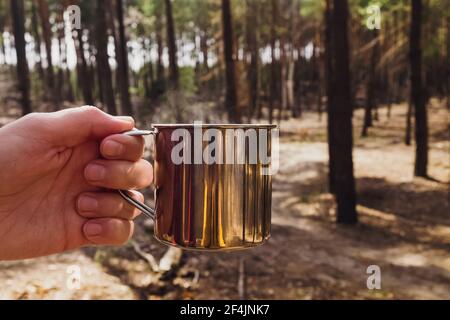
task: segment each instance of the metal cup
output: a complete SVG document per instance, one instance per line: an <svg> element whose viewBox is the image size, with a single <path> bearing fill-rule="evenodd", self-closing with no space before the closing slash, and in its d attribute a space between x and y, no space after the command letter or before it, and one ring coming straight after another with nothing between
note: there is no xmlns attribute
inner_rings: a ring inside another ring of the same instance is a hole
<svg viewBox="0 0 450 320"><path fill-rule="evenodd" d="M242 249L256 246L261 244L270 237L272 178L270 171L271 163L262 160L261 154L265 152L271 160L271 135L275 125L260 125L224 124L210 125L182 124L153 124L151 130L137 130L124 133L130 135L142 135L153 134L155 138L155 154L154 172L155 194L155 210L131 198L126 190L119 190L120 194L129 202L155 221L154 235L156 239L165 244L187 249L210 251ZM261 149L264 139L266 144L266 151ZM212 150L211 142L216 142Z"/></svg>

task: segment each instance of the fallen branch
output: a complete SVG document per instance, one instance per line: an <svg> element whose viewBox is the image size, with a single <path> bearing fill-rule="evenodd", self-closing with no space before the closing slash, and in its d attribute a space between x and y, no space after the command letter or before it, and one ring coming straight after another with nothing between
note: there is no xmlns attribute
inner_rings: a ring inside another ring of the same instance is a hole
<svg viewBox="0 0 450 320"><path fill-rule="evenodd" d="M159 265L159 270L165 272L167 272L174 268L175 268L180 264L182 255L182 250L178 248L174 247L170 247L161 259Z"/></svg>
<svg viewBox="0 0 450 320"><path fill-rule="evenodd" d="M245 259L240 257L239 261L239 265L238 274L239 274L238 279L238 290L239 300L243 300L247 299L247 286L246 282L245 263Z"/></svg>
<svg viewBox="0 0 450 320"><path fill-rule="evenodd" d="M131 243L133 247L133 248L140 258L141 258L147 262L151 268L153 272L158 273L161 271L156 260L153 256L153 255L149 253L142 250L140 246L136 241L132 240L131 239Z"/></svg>

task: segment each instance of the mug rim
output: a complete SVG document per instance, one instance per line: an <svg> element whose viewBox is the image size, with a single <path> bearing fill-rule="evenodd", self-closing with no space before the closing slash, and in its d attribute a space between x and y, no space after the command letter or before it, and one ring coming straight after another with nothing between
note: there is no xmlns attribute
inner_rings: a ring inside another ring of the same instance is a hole
<svg viewBox="0 0 450 320"><path fill-rule="evenodd" d="M264 128L268 129L272 129L277 128L277 124L238 124L234 123L220 124L194 124L190 123L176 124L164 124L158 123L160 124L151 124L151 127L159 129L170 128L203 128L210 129L208 128L240 129L251 129L249 128L257 129Z"/></svg>

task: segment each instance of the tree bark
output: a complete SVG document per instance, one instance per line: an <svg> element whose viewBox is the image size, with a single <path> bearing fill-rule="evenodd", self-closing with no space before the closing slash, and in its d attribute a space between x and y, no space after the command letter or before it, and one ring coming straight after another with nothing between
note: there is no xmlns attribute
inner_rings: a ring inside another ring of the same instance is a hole
<svg viewBox="0 0 450 320"><path fill-rule="evenodd" d="M35 3L35 1L32 1L31 6L32 16L31 20L32 32L35 42L35 52L39 59L36 64L37 71L40 78L41 80L45 82L45 76L44 71L42 66L41 45L41 39L39 31L38 20L37 11ZM45 97L45 93L43 96Z"/></svg>
<svg viewBox="0 0 450 320"><path fill-rule="evenodd" d="M275 52L276 38L276 30L278 23L278 13L277 0L272 0L271 3L272 19L270 27L270 42L271 54L270 75L270 79L269 83L270 87L269 98L269 123L273 123L273 114L275 101L277 100L277 96L276 92L277 86L276 82L277 80L277 75L276 77L277 69Z"/></svg>
<svg viewBox="0 0 450 320"><path fill-rule="evenodd" d="M129 87L128 63L127 40L125 34L124 20L123 9L123 5L122 0L117 0L116 3L117 16L119 31L119 48L116 49L116 51L120 51L118 64L119 79L120 97L121 101L122 113L131 116L133 115L132 105L130 100Z"/></svg>
<svg viewBox="0 0 450 320"><path fill-rule="evenodd" d="M65 28L64 13L65 7L64 2L59 8L59 12L57 16L56 21L57 30L56 34L58 42L59 56L59 65L57 77L57 85L56 85L58 97L57 100L62 101L66 100L69 101L73 101L73 95L71 83L70 78L70 71L67 65L67 46L65 40Z"/></svg>
<svg viewBox="0 0 450 320"><path fill-rule="evenodd" d="M2 56L1 64L6 64L6 50L4 45L3 32L3 28L0 28L0 53Z"/></svg>
<svg viewBox="0 0 450 320"><path fill-rule="evenodd" d="M364 117L364 121L361 136L365 138L368 134L368 128L372 127L373 123L372 114L375 108L376 103L377 82L376 65L379 59L379 47L378 30L376 29L372 31L372 37L371 41L376 41L373 45L371 56L371 60L369 66L369 71L368 78L366 86L366 103Z"/></svg>
<svg viewBox="0 0 450 320"><path fill-rule="evenodd" d="M407 112L406 117L406 123L405 140L405 144L409 146L410 144L411 146L411 139L412 121L412 109L413 109L411 100L412 99L408 98Z"/></svg>
<svg viewBox="0 0 450 320"><path fill-rule="evenodd" d="M174 108L176 121L179 122L183 122L182 107L180 103L179 78L179 74L177 58L177 50L173 17L172 6L172 0L165 0L166 26L168 52L169 54L169 99Z"/></svg>
<svg viewBox="0 0 450 320"><path fill-rule="evenodd" d="M55 111L59 109L59 102L57 98L57 92L55 84L55 77L53 68L52 49L52 36L49 19L49 11L48 4L46 0L38 0L38 7L42 29L47 58L46 58L48 66L47 67L47 80L49 89L52 94Z"/></svg>
<svg viewBox="0 0 450 320"><path fill-rule="evenodd" d="M278 118L277 120L279 124L282 119L283 110L287 110L287 70L287 64L285 36L286 35L282 34L280 40L280 74L281 72L280 79L280 89L281 97L280 95L281 100L278 106Z"/></svg>
<svg viewBox="0 0 450 320"><path fill-rule="evenodd" d="M249 85L250 106L249 107L248 122L250 122L256 110L260 110L259 106L260 102L259 95L260 88L259 71L260 62L258 48L259 50L259 7L258 0L247 0L246 5L246 33L247 49L250 61L248 66L247 77Z"/></svg>
<svg viewBox="0 0 450 320"><path fill-rule="evenodd" d="M63 46L62 41L64 41L64 37L62 40L61 38L60 21L57 20L56 23L57 27L56 34L58 46L59 58L59 64L58 69L56 75L56 82L55 87L57 98L58 101L62 101L63 96L64 84L63 62L62 59L64 53L63 52Z"/></svg>
<svg viewBox="0 0 450 320"><path fill-rule="evenodd" d="M97 53L96 58L99 78L103 101L106 105L108 113L116 116L117 113L112 82L112 77L107 50L107 42L108 38L106 18L105 14L109 5L109 1L103 0L97 0L96 14L96 37Z"/></svg>
<svg viewBox="0 0 450 320"><path fill-rule="evenodd" d="M422 0L412 0L412 13L410 31L410 63L411 73L410 77L411 85L411 100L415 109L415 135L416 143L415 166L414 173L416 176L427 177L428 151L428 128L427 119L426 100L423 87L422 78L422 63L421 40L422 10Z"/></svg>
<svg viewBox="0 0 450 320"><path fill-rule="evenodd" d="M23 0L11 0L10 5L12 17L14 38L16 51L17 63L17 71L18 85L21 95L22 114L24 115L31 112L31 104L29 94L30 83L29 82L29 70L26 55L25 40L24 36L25 32L24 17L24 5Z"/></svg>
<svg viewBox="0 0 450 320"><path fill-rule="evenodd" d="M296 47L298 52L300 52L301 42L300 44L301 37L300 4L300 0L293 0L288 8L290 11L290 21L289 40L290 44L286 62L287 62L286 96L287 108L289 110L293 117L297 117L301 116L301 103L299 91L295 92L295 80L297 80L297 89L299 89L300 80L299 73L299 65L297 62L297 69L294 59L294 51ZM297 79L295 79L295 75L297 72Z"/></svg>
<svg viewBox="0 0 450 320"><path fill-rule="evenodd" d="M208 33L207 35L206 31L203 31L200 36L200 50L202 54L203 62L204 72L209 72L208 55L209 57L208 50L208 42L207 44L208 37Z"/></svg>
<svg viewBox="0 0 450 320"><path fill-rule="evenodd" d="M223 33L224 54L226 77L226 85L225 106L228 113L228 117L230 122L239 122L239 117L237 111L237 98L235 74L235 67L233 55L233 33L230 0L222 0L222 17Z"/></svg>
<svg viewBox="0 0 450 320"><path fill-rule="evenodd" d="M172 5L171 0L165 0L166 19L167 42L169 54L169 70L170 88L173 90L179 90L179 74L177 60L177 51L175 39L175 34L173 18L172 9Z"/></svg>
<svg viewBox="0 0 450 320"><path fill-rule="evenodd" d="M144 68L145 68L144 72L144 76L147 82L146 97L148 99L152 97L152 93L154 89L154 85L155 81L154 77L153 66L151 59L151 55L150 55L152 39L148 39L144 39L143 43L144 53L144 59L145 63Z"/></svg>
<svg viewBox="0 0 450 320"><path fill-rule="evenodd" d="M321 45L323 41L321 37L322 27L320 24L316 33L316 40L315 51L314 55L316 60L317 72L317 110L320 122L322 119L323 110L322 101L322 97L323 93L322 84L324 76L324 62L323 55L321 55L319 50L317 50Z"/></svg>
<svg viewBox="0 0 450 320"><path fill-rule="evenodd" d="M68 54L67 44L65 40L65 27L64 12L67 7L71 2L67 0L63 0L61 7L61 22L62 26L61 26L59 39L62 42L64 54L62 57L63 75L63 84L65 84L64 92L64 96L66 100L70 102L74 102L75 100L74 87L73 89L71 78L71 70L69 69L68 62L67 58Z"/></svg>
<svg viewBox="0 0 450 320"><path fill-rule="evenodd" d="M77 78L78 84L82 90L83 99L86 105L93 105L94 103L93 95L92 90L92 80L91 75L89 71L84 52L84 45L82 37L82 30L76 30L76 38L74 38L75 47L75 51L77 56Z"/></svg>
<svg viewBox="0 0 450 320"><path fill-rule="evenodd" d="M120 47L119 38L117 31L115 19L115 15L117 4L118 3L114 2L108 8L107 17L107 21L108 25L111 30L111 34L113 38L115 59L117 64L116 70L112 70L113 78L115 81L112 86L116 88L120 87L121 79L120 80L121 74L119 70L119 64L122 60Z"/></svg>
<svg viewBox="0 0 450 320"><path fill-rule="evenodd" d="M357 223L355 184L353 170L352 150L353 146L352 127L352 101L351 96L348 33L348 4L347 0L338 0L334 2L332 18L332 27L333 39L332 52L334 57L333 76L335 80L332 90L333 100L333 105L331 106L334 110L333 121L331 125L334 132L332 143L336 145L335 162L335 174L337 209L337 223L352 224Z"/></svg>
<svg viewBox="0 0 450 320"><path fill-rule="evenodd" d="M450 61L450 17L448 16L447 15L446 22L446 62L447 60L446 69L446 77L445 75L446 81L446 93L447 99L446 97L447 103L447 108L450 109L450 63L447 62Z"/></svg>
<svg viewBox="0 0 450 320"><path fill-rule="evenodd" d="M165 89L165 81L163 61L163 52L164 48L162 34L161 35L162 25L161 8L160 6L156 13L156 20L155 24L156 28L157 55L156 75L158 87L156 91L159 94L163 93Z"/></svg>
<svg viewBox="0 0 450 320"><path fill-rule="evenodd" d="M332 125L334 121L334 111L333 107L334 103L333 95L334 93L333 89L334 85L333 76L334 73L333 68L333 50L332 23L332 0L326 0L326 8L324 16L325 24L325 76L326 80L327 110L327 135L328 147L329 161L328 180L329 192L335 194L336 187L335 186L335 159L336 147L334 143L334 134Z"/></svg>

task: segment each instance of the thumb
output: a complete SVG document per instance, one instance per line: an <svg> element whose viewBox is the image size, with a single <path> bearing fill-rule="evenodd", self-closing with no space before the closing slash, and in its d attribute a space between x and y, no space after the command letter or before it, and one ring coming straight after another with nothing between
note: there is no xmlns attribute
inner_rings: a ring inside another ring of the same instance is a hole
<svg viewBox="0 0 450 320"><path fill-rule="evenodd" d="M71 147L91 139L102 139L109 135L130 130L134 128L134 120L130 117L116 117L108 114L93 106L82 106L84 107L72 108L52 113L42 114L42 122L37 124L44 131L38 131L43 133L47 141L51 141L56 144Z"/></svg>

